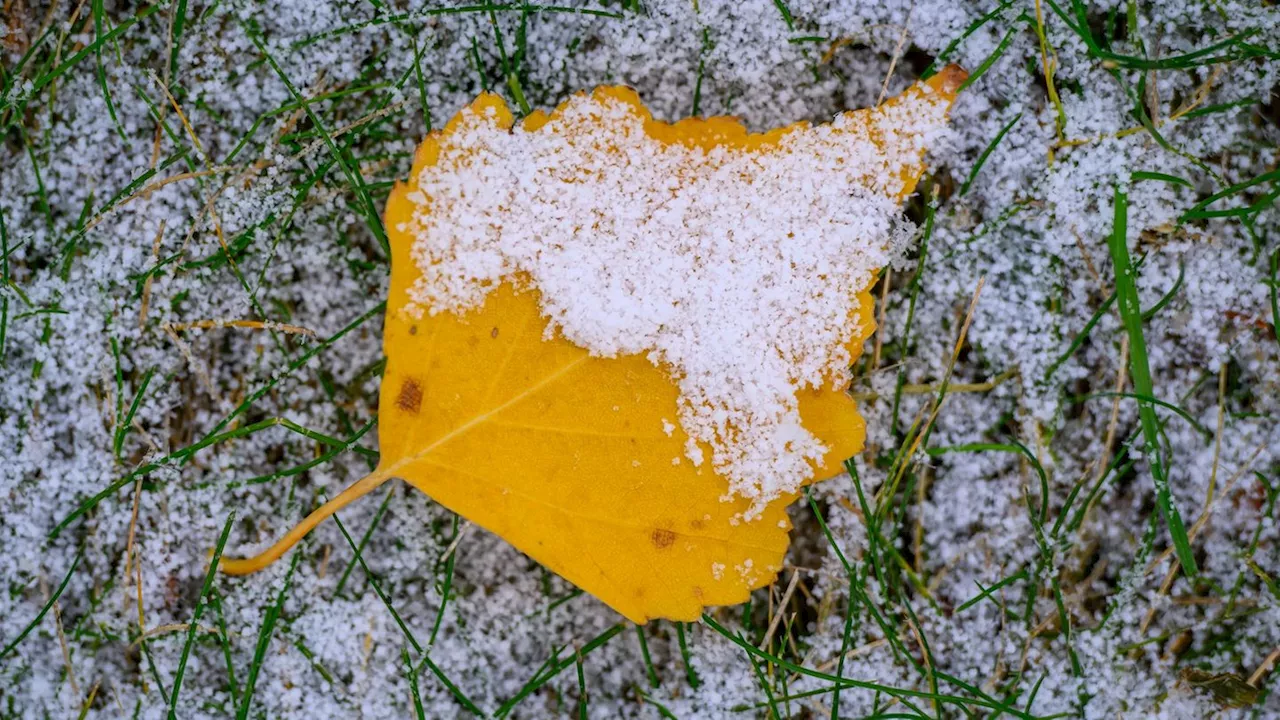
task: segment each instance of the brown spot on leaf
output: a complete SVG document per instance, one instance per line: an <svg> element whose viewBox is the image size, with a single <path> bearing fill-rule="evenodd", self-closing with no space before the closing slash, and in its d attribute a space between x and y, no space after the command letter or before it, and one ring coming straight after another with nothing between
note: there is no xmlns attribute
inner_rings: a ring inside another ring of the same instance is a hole
<svg viewBox="0 0 1280 720"><path fill-rule="evenodd" d="M415 325L411 325L408 331L409 335L416 335L418 331L418 327L415 323Z"/></svg>
<svg viewBox="0 0 1280 720"><path fill-rule="evenodd" d="M490 333L490 337L494 339L498 338L499 332L499 328L495 326L492 329Z"/></svg>
<svg viewBox="0 0 1280 720"><path fill-rule="evenodd" d="M690 522L691 529L696 530L702 530L705 526L704 520L700 518L696 518Z"/></svg>
<svg viewBox="0 0 1280 720"><path fill-rule="evenodd" d="M423 396L422 389L418 381L412 378L407 378L402 385L396 400L396 404L397 408L405 412L413 414L417 414L420 409Z"/></svg>
<svg viewBox="0 0 1280 720"><path fill-rule="evenodd" d="M653 531L651 535L651 543L658 549L665 549L669 547L674 543L675 537L675 533L669 529L659 528Z"/></svg>

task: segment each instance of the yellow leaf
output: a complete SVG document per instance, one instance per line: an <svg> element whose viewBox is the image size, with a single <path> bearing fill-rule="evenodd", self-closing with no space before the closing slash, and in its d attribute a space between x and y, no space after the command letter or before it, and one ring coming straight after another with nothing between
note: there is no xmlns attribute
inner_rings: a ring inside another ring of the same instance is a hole
<svg viewBox="0 0 1280 720"><path fill-rule="evenodd" d="M392 270L384 337L387 364L380 393L380 464L375 471L318 509L265 553L248 560L223 559L222 570L235 574L252 572L274 561L322 520L392 477L402 478L443 505L492 532L639 624L653 618L695 620L705 606L743 603L751 590L771 583L782 564L790 527L785 510L795 495L772 500L758 519L743 521L749 501L725 497L728 483L707 465L696 467L684 457L687 435L666 421L679 415L677 387L666 371L639 355L599 358L557 336L547 339L547 321L540 313L538 292L519 278L491 291L482 306L461 315L408 313L409 290L421 272L409 254L415 238L407 229L416 206L408 199L423 168L437 162L441 134L432 134L419 146L409 183L397 185L388 202L385 221L392 247ZM809 480L835 476L843 460L862 450L864 424L847 392L826 387L797 393L802 424L829 449ZM803 123L761 134L749 134L735 118L686 119L672 125L652 120L632 90L600 87L596 95L622 100L645 119L645 132L662 142L766 152L786 134L809 130ZM485 94L444 128L446 136L465 122L490 122L509 129L515 121L502 99ZM848 339L855 358L873 327L871 298L865 288L859 298L861 332ZM965 73L950 67L928 82L949 103ZM875 134L869 111L857 111L849 131ZM915 157L898 200L912 192L922 168ZM523 121L526 130L535 131L552 117L538 111ZM919 101L927 92L917 85L890 103Z"/></svg>

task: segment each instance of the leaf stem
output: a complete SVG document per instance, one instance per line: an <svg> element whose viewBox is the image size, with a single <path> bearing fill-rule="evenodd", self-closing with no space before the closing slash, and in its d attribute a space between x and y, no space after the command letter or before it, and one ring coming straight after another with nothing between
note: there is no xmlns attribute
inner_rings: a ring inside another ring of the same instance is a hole
<svg viewBox="0 0 1280 720"><path fill-rule="evenodd" d="M311 513L277 542L265 551L251 558L243 559L223 559L219 569L230 575L246 575L265 568L281 557L320 523L344 507L376 489L392 476L391 471L379 468L355 483Z"/></svg>

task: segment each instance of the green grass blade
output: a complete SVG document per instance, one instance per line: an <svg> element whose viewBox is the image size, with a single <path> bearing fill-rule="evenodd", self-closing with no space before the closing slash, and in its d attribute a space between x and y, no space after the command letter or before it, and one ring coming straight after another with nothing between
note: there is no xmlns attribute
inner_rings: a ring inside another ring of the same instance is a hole
<svg viewBox="0 0 1280 720"><path fill-rule="evenodd" d="M1015 26L1008 30L996 48L958 88L957 92L962 92L983 76L1008 49L1019 28ZM1026 15L1021 15L1018 20L1024 20Z"/></svg>
<svg viewBox="0 0 1280 720"><path fill-rule="evenodd" d="M1189 188L1194 188L1194 186L1190 181L1180 177L1163 173L1147 171L1136 171L1132 173L1133 180L1143 180L1163 182L1169 184L1180 185Z"/></svg>
<svg viewBox="0 0 1280 720"><path fill-rule="evenodd" d="M144 376L126 414L123 418L116 430L113 446L114 455L119 458L130 427L136 414L144 394L154 374L154 367L149 369Z"/></svg>
<svg viewBox="0 0 1280 720"><path fill-rule="evenodd" d="M9 643L0 651L0 660L9 655L42 620L65 590L71 578L82 559L82 555L78 553L60 584L31 622Z"/></svg>
<svg viewBox="0 0 1280 720"><path fill-rule="evenodd" d="M660 684L659 678L653 665L646 638L643 625L635 625L638 640L650 687L657 688Z"/></svg>
<svg viewBox="0 0 1280 720"><path fill-rule="evenodd" d="M963 196L967 194L974 180L985 164L991 154L1003 139L1008 132L1014 127L1024 114L1020 112L1007 123L1002 128L980 155L962 186L959 194Z"/></svg>
<svg viewBox="0 0 1280 720"><path fill-rule="evenodd" d="M393 496L395 488L394 484L388 487L383 499L369 525L355 549L357 555L361 554L367 545L386 511ZM349 563L343 573L335 587L333 594L335 598L340 596L352 572L359 563Z"/></svg>
<svg viewBox="0 0 1280 720"><path fill-rule="evenodd" d="M1270 261L1270 300L1272 312L1272 328L1277 344L1280 344L1280 281L1278 281L1278 268L1280 268L1280 247L1272 253Z"/></svg>
<svg viewBox="0 0 1280 720"><path fill-rule="evenodd" d="M358 211L384 252L385 256L390 257L390 246L380 215L375 206L356 161L336 145L332 136L311 107L311 101L304 98L267 49L256 29L247 24L242 24L243 29L258 50L265 58L295 101L300 104L306 115L323 139L325 144L345 175L349 186L361 201L361 206Z"/></svg>
<svg viewBox="0 0 1280 720"><path fill-rule="evenodd" d="M928 79L937 73L939 67L946 63L961 43L969 37L984 25L1012 5L1017 0L1003 0L996 8L971 23L962 34L951 41L921 75L921 79Z"/></svg>
<svg viewBox="0 0 1280 720"><path fill-rule="evenodd" d="M966 601L955 609L955 613L960 613L972 607L998 590L1014 582L1027 579L1027 571L1023 569L1007 577L1003 578L992 585L985 588L979 585L980 593Z"/></svg>
<svg viewBox="0 0 1280 720"><path fill-rule="evenodd" d="M1115 271L1116 294L1124 326L1130 340L1130 372L1137 395L1147 398L1155 397L1146 350L1140 303L1127 246L1127 193L1117 186L1114 195L1114 224L1108 243ZM1183 570L1189 578L1198 577L1198 570L1181 515L1172 497L1158 439L1158 422L1153 403L1146 399L1138 399L1140 420L1146 445L1147 460L1151 468L1158 507L1168 528L1175 551Z"/></svg>
<svg viewBox="0 0 1280 720"><path fill-rule="evenodd" d="M451 681L431 658L404 621L379 583L377 577L367 566L354 540L335 512L334 520L375 592L391 614L395 622L416 652L422 656L424 665L428 668L463 707L478 717L484 717L485 713L455 684Z"/></svg>
<svg viewBox="0 0 1280 720"><path fill-rule="evenodd" d="M252 700L257 681L277 622L281 616L294 573L303 554L302 552L294 552L291 562L275 601L266 611L255 648L255 650L245 682L243 693L236 715L237 720L247 720L252 704Z"/></svg>
<svg viewBox="0 0 1280 720"><path fill-rule="evenodd" d="M541 667L519 692L500 707L492 715L496 718L504 718L525 698L541 687L564 670L578 662L578 658L584 657L592 651L603 645L625 629L626 623L619 623L612 626L584 645L576 652L574 658L562 660L551 659Z"/></svg>
<svg viewBox="0 0 1280 720"><path fill-rule="evenodd" d="M684 625L682 622L676 622L677 636L680 650L689 685L696 690L700 685L701 681L698 674L692 665Z"/></svg>
<svg viewBox="0 0 1280 720"><path fill-rule="evenodd" d="M417 720L426 720L425 712L420 693L416 670L407 649L402 647L402 659L405 667L404 671L410 686L411 699L412 699Z"/></svg>
<svg viewBox="0 0 1280 720"><path fill-rule="evenodd" d="M1023 720L1033 720L1032 716L1008 704L981 697L968 697L885 685L877 683L838 677L798 665L760 650L743 640L723 626L708 614L703 614L702 622L750 654L792 672L848 687L874 691L896 698L900 702L907 704L914 698L929 700L958 707L977 706L1001 711ZM948 676L938 672L937 678L947 681L954 681Z"/></svg>
<svg viewBox="0 0 1280 720"><path fill-rule="evenodd" d="M787 3L783 0L773 0L775 6L781 15L789 31L795 31L794 17Z"/></svg>
<svg viewBox="0 0 1280 720"><path fill-rule="evenodd" d="M198 626L212 589L218 566L235 518L235 512L233 509L228 516L218 540L189 624L186 637L175 674L169 702L168 715L169 720L177 720L176 708L186 667L198 630Z"/></svg>
<svg viewBox="0 0 1280 720"><path fill-rule="evenodd" d="M779 711L775 701L774 694L767 679L761 670L758 663L753 655L749 654L747 656L753 672L766 695L766 703L769 709L769 713L766 717L770 720L780 720L784 717ZM740 633L738 638L741 639Z"/></svg>
<svg viewBox="0 0 1280 720"><path fill-rule="evenodd" d="M185 30L188 0L178 0L173 19L171 39L169 70L169 77L171 82L176 77L179 52L181 45L181 39Z"/></svg>
<svg viewBox="0 0 1280 720"><path fill-rule="evenodd" d="M1042 382L1047 382L1056 370L1073 355L1083 344L1093 329L1114 303L1116 296L1113 292L1099 307L1087 322L1079 334L1074 338L1066 351L1049 366L1043 376Z"/></svg>

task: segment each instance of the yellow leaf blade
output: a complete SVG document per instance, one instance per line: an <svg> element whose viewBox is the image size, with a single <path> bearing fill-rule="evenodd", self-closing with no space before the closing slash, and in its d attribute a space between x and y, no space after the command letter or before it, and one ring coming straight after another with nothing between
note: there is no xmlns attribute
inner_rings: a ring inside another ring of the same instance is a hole
<svg viewBox="0 0 1280 720"><path fill-rule="evenodd" d="M409 198L423 169L438 161L440 140L466 122L483 122L510 129L515 120L500 97L485 94L419 147L409 183L398 184L387 203L386 220L393 258L384 342L387 364L380 393L380 464L377 470L311 515L271 549L252 560L223 560L223 570L233 573L251 572L274 560L318 522L389 477L401 477L440 503L494 533L637 623L654 618L694 620L707 605L739 604L755 589L771 582L783 563L790 527L785 511L795 496L776 498L750 523L742 518L751 504L748 498L727 497L728 483L707 465L696 467L685 455L686 434L678 426L679 390L666 371L639 355L603 359L548 333L537 293L520 277L492 289L482 306L465 313L427 315L411 305L409 291L421 273L412 256L414 203ZM810 480L835 475L844 459L861 450L866 430L851 398L840 388L823 387L797 393L802 424L829 448ZM624 101L645 118L645 131L659 140L766 152L788 133L807 131L807 123L760 134L750 134L733 118L688 119L671 125L652 120L632 90L600 87L595 93ZM854 358L873 329L871 298L866 288L859 291L859 318L848 342ZM949 102L959 81L947 70L933 86ZM872 110L855 112L851 132L873 133ZM557 114L535 113L524 120L524 129L535 132ZM912 191L921 169L917 161L904 176L900 197ZM917 86L890 103L919 99L926 91Z"/></svg>

